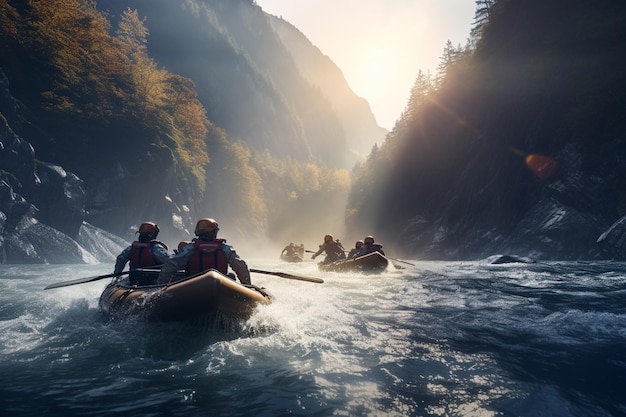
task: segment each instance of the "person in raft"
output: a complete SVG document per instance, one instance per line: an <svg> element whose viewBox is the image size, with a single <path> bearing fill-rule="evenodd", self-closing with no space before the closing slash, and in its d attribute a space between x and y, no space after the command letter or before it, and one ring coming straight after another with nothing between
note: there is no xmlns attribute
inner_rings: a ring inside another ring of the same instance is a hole
<svg viewBox="0 0 626 417"><path fill-rule="evenodd" d="M371 235L364 238L364 244L357 253L355 257L359 257L374 252L378 252L385 256L385 253L382 248L382 245L374 243L374 239Z"/></svg>
<svg viewBox="0 0 626 417"><path fill-rule="evenodd" d="M171 282L175 273L181 269L185 269L185 276L193 275L210 269L214 269L225 275L228 275L228 267L231 267L242 284L251 285L250 272L245 261L240 258L232 246L228 245L225 239L218 239L217 234L219 230L218 224L214 219L205 218L198 221L195 228L196 237L188 244L179 249L178 253L167 260L163 266L157 280L157 284L165 284Z"/></svg>
<svg viewBox="0 0 626 417"><path fill-rule="evenodd" d="M152 284L157 274L148 272L132 271L138 268L160 267L170 257L167 246L163 242L156 240L159 232L158 226L152 222L144 222L140 226L137 232L139 234L138 239L120 253L117 257L114 269L114 274L119 277L127 263L131 263L129 267L131 271L129 274L130 282L137 285L145 285Z"/></svg>
<svg viewBox="0 0 626 417"><path fill-rule="evenodd" d="M174 255L179 253L182 249L183 248L190 243L192 242L190 241L184 240L186 241L180 241L177 247L178 248L174 250Z"/></svg>
<svg viewBox="0 0 626 417"><path fill-rule="evenodd" d="M357 242L356 240L355 247L352 249L351 249L347 256L348 259L351 259L357 256L357 254L364 243L363 240L358 240Z"/></svg>
<svg viewBox="0 0 626 417"><path fill-rule="evenodd" d="M302 257L304 253L304 246L303 244L299 245L294 244L296 243L291 242L283 249L280 255L282 256L284 255L290 258L295 257Z"/></svg>
<svg viewBox="0 0 626 417"><path fill-rule="evenodd" d="M332 235L328 234L324 236L324 241L317 252L312 255L312 259L314 259L323 252L325 252L326 256L323 263L329 263L344 259L346 258L345 254L345 250L337 238L336 242Z"/></svg>

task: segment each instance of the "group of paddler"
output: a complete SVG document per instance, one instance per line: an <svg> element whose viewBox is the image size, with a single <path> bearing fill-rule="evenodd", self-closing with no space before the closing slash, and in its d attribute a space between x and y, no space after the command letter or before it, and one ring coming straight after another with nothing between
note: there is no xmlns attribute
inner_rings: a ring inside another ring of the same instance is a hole
<svg viewBox="0 0 626 417"><path fill-rule="evenodd" d="M306 250L306 252L313 253L311 260L324 253L326 258L320 263L327 264L348 259L352 259L366 255L373 252L378 252L383 255L385 255L381 244L376 244L373 236L369 235L362 240L356 241L354 248L349 251L345 249L339 239L335 239L330 233L324 236L323 242L319 247L318 251L314 251ZM302 261L305 250L303 244L297 245L292 242L284 248L281 254L281 258L288 261Z"/></svg>
<svg viewBox="0 0 626 417"><path fill-rule="evenodd" d="M322 279L314 277L308 277L279 272L250 269L245 261L239 257L234 248L223 239L217 238L219 227L217 222L211 218L202 218L196 224L194 232L196 237L190 241L181 241L171 255L166 244L158 240L159 228L155 222L143 222L136 232L137 240L133 242L117 256L113 273L91 277L82 278L50 284L43 289L50 289L91 282L106 278L118 278L128 273L130 282L134 285L166 285L210 269L216 270L232 279L237 278L241 284L251 286L250 273L258 273L290 279L320 283L324 283ZM235 273L228 273L229 265ZM128 263L130 269L122 271Z"/></svg>
<svg viewBox="0 0 626 417"><path fill-rule="evenodd" d="M251 284L250 273L258 273L318 283L325 282L321 278L300 276L285 273L249 269L247 264L225 240L217 237L219 226L213 218L202 218L196 223L193 240L181 242L173 252L169 253L167 245L158 240L159 228L154 222L144 222L138 227L136 239L117 256L113 274L83 278L51 284L43 289L49 289L90 282L105 278L115 278L105 289L100 298L100 308L108 315L142 314L157 320L183 320L204 314L217 312L239 318L248 318L252 307L258 302L270 303L270 295L263 289ZM372 236L368 236L361 241L357 241L352 251L346 251L338 240L328 233L316 252L304 250L304 245L291 243L280 256L289 254L299 256L301 260L305 252L312 252L312 260L323 253L327 254L324 261L319 263L320 271L379 273L387 267L387 258L380 244L376 244ZM128 279L121 279L122 275L128 275ZM229 266L235 273L228 273ZM130 269L123 271L128 263Z"/></svg>
<svg viewBox="0 0 626 417"><path fill-rule="evenodd" d="M226 243L225 239L216 238L220 227L213 218L204 218L197 221L194 232L196 237L190 241L183 241L173 254L169 254L166 244L156 239L159 233L159 227L153 222L143 222L137 232L138 238L118 255L114 270L115 276L120 276L126 264L130 263L130 271L129 276L131 283L139 285L160 284L166 284L180 278L196 274L209 269L214 269L227 276L229 265L241 283L247 285L251 284L250 271L245 261L241 259L232 246ZM146 273L146 268L160 268L158 275L151 271ZM175 274L180 270L184 270L184 275Z"/></svg>
<svg viewBox="0 0 626 417"><path fill-rule="evenodd" d="M349 251L345 249L339 239L335 239L330 233L324 236L323 242L319 247L318 251L304 250L304 244L297 245L292 242L284 248L281 254L281 259L293 262L301 262L303 259L303 252L312 253L311 260L324 253L325 255L324 260L318 263L321 267L325 267L330 264L339 263L360 258L375 252L380 254L391 260L414 266L414 264L394 258L386 255L381 244L377 243L372 235L368 235L362 240L357 240L354 247ZM394 264L397 269L402 269L402 267Z"/></svg>

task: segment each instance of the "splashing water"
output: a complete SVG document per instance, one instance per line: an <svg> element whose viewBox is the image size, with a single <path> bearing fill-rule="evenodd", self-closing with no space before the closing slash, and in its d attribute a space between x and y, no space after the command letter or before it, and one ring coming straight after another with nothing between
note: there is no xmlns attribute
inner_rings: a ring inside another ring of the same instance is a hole
<svg viewBox="0 0 626 417"><path fill-rule="evenodd" d="M266 287L275 297L273 304L260 307L248 322L212 321L192 324L146 323L131 319L121 323L107 323L99 314L96 303L106 281L43 291L43 287L53 282L111 272L111 265L0 266L0 376L1 408L5 415L90 416L127 415L136 416L279 416L283 415L348 416L616 416L626 414L626 402L620 394L626 378L626 264L610 263L491 264L480 262L449 263L412 261L417 267L391 269L378 276L319 272L314 262L291 264L265 259L247 260L251 267L324 278L324 285L253 274L253 283Z"/></svg>

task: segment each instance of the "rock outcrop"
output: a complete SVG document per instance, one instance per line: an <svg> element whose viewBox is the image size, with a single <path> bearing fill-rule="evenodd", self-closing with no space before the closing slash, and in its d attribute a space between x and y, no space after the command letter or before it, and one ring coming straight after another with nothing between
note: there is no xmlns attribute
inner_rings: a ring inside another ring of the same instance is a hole
<svg viewBox="0 0 626 417"><path fill-rule="evenodd" d="M61 166L37 160L32 145L14 133L3 115L6 111L16 113L19 107L10 95L6 78L0 70L0 263L95 263L99 261L110 260L123 249L123 240L84 223L85 213L85 192L82 181L73 173L65 171ZM84 235L100 233L99 246L90 243ZM76 241L81 240L86 244L86 248ZM99 250L103 247L109 247L108 252Z"/></svg>

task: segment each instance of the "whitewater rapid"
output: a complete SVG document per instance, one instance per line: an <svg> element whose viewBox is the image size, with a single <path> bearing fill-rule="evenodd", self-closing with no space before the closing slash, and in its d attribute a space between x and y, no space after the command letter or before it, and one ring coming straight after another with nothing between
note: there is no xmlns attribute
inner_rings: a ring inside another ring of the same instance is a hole
<svg viewBox="0 0 626 417"><path fill-rule="evenodd" d="M148 323L132 320L120 323L105 322L96 304L107 280L44 291L45 285L74 278L111 273L112 265L1 265L0 272L0 409L3 415L89 416L285 416L617 416L626 414L626 403L622 395L626 380L626 263L582 262L491 265L487 262L431 262L407 260L416 266L398 263L379 276L319 272L312 260L297 265L266 258L247 260L251 268L324 278L323 285L253 273L253 283L267 288L275 298L270 306L260 306L250 320L222 328L213 323L196 324Z"/></svg>

